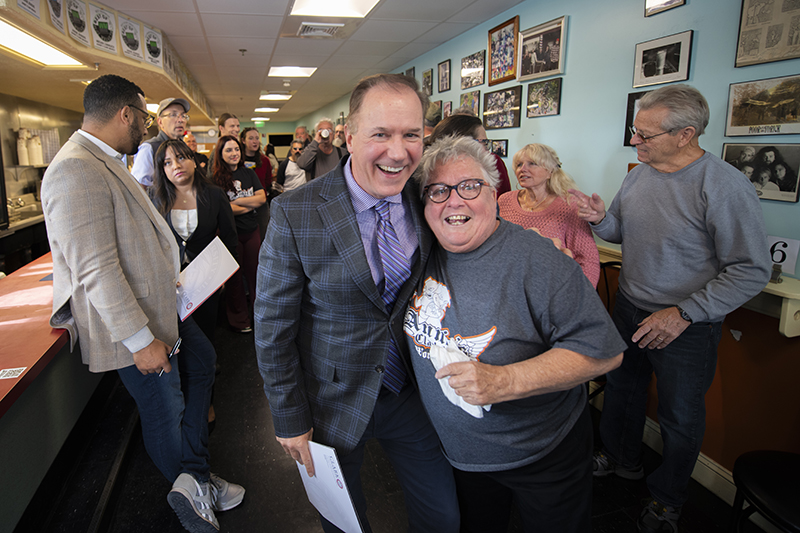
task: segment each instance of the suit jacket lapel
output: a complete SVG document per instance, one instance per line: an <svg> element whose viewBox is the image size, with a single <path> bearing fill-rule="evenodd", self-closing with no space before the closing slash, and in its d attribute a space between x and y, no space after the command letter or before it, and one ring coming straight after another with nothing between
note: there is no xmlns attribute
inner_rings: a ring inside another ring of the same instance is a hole
<svg viewBox="0 0 800 533"><path fill-rule="evenodd" d="M433 241L432 234L424 217L423 206L417 193L418 188L412 178L406 185L403 192L403 196L411 212L412 218L416 231L419 244L417 261L412 267L412 272L409 279L400 290L395 307L392 311L392 317L405 314L407 303L416 287L420 277L423 273L428 261Z"/></svg>
<svg viewBox="0 0 800 533"><path fill-rule="evenodd" d="M173 252L177 272L179 268L180 254L171 230L164 219L155 209L150 200L135 179L124 167L122 162L108 155L91 141L76 131L69 139L83 147L104 164L108 169L130 193L133 198L140 206L160 232L167 240Z"/></svg>
<svg viewBox="0 0 800 533"><path fill-rule="evenodd" d="M374 282L361 239L360 231L343 171L343 161L336 168L335 179L327 181L319 195L326 200L316 208L347 270L350 274L354 282L367 297L379 308L385 310L385 305Z"/></svg>

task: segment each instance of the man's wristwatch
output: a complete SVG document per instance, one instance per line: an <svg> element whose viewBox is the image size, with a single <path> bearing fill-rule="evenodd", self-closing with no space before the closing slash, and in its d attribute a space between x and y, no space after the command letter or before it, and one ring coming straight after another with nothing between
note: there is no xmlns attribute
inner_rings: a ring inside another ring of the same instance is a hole
<svg viewBox="0 0 800 533"><path fill-rule="evenodd" d="M693 321L686 311L681 308L680 306L676 306L676 307L679 312L682 319L689 322L690 324L694 322Z"/></svg>

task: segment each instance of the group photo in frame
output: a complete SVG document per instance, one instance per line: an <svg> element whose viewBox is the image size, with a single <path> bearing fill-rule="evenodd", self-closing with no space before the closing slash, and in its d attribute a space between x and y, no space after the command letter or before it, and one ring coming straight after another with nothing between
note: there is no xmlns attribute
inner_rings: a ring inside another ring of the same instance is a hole
<svg viewBox="0 0 800 533"><path fill-rule="evenodd" d="M491 140L491 152L499 157L504 158L508 157L508 139L502 140Z"/></svg>
<svg viewBox="0 0 800 533"><path fill-rule="evenodd" d="M460 96L459 107L466 107L472 110L472 111L476 117L480 117L480 91L476 90L471 92L463 93Z"/></svg>
<svg viewBox="0 0 800 533"><path fill-rule="evenodd" d="M428 96L432 96L432 77L433 69L429 69L422 72L422 81L421 86L422 92Z"/></svg>
<svg viewBox="0 0 800 533"><path fill-rule="evenodd" d="M561 98L562 78L556 78L536 83L532 83L528 85L526 112L526 117L531 118L556 115L560 114Z"/></svg>
<svg viewBox="0 0 800 533"><path fill-rule="evenodd" d="M724 143L723 148L722 159L740 170L753 184L760 199L793 202L798 202L798 175L800 171L800 144L738 144Z"/></svg>
<svg viewBox="0 0 800 533"><path fill-rule="evenodd" d="M795 134L800 132L800 75L796 75L730 84L725 136Z"/></svg>
<svg viewBox="0 0 800 533"><path fill-rule="evenodd" d="M450 82L451 80L450 73L451 59L446 60L438 64L438 92L444 92L450 90Z"/></svg>
<svg viewBox="0 0 800 533"><path fill-rule="evenodd" d="M800 57L800 3L796 0L784 0L777 2L770 0L742 0L741 14L736 53L735 67L741 67L796 58Z"/></svg>
<svg viewBox="0 0 800 533"><path fill-rule="evenodd" d="M634 88L671 82L688 80L693 30L689 30L684 32L636 44L633 84Z"/></svg>
<svg viewBox="0 0 800 533"><path fill-rule="evenodd" d="M517 50L519 39L519 15L489 30L488 35L489 65L489 86L512 80L517 77Z"/></svg>
<svg viewBox="0 0 800 533"><path fill-rule="evenodd" d="M520 127L522 85L483 94L484 100L483 122L485 130L518 127Z"/></svg>
<svg viewBox="0 0 800 533"><path fill-rule="evenodd" d="M464 90L481 85L485 82L485 67L486 49L464 57L461 61L461 89Z"/></svg>
<svg viewBox="0 0 800 533"><path fill-rule="evenodd" d="M684 5L687 0L645 0L645 18L667 10Z"/></svg>
<svg viewBox="0 0 800 533"><path fill-rule="evenodd" d="M639 108L639 100L645 95L652 91L641 91L639 92L629 93L628 97L623 145L624 146L632 146L631 142L632 135L631 130L634 120Z"/></svg>
<svg viewBox="0 0 800 533"><path fill-rule="evenodd" d="M519 64L519 82L564 73L564 57L567 17L563 16L523 31L521 37Z"/></svg>

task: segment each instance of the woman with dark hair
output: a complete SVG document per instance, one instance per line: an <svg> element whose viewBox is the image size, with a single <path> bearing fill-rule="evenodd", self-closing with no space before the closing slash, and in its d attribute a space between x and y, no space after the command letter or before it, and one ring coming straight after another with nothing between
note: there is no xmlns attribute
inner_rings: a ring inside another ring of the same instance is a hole
<svg viewBox="0 0 800 533"><path fill-rule="evenodd" d="M426 145L429 146L439 139L449 136L462 136L471 137L481 143L486 151L492 154L497 169L500 176L500 182L497 188L498 196L511 190L510 181L506 167L502 159L491 151L491 142L488 138L482 122L480 119L474 116L465 114L455 114L446 118L439 122L431 134L426 140Z"/></svg>
<svg viewBox="0 0 800 533"><path fill-rule="evenodd" d="M772 179L778 186L782 192L795 192L797 185L797 176L796 174L785 161L777 161L772 164Z"/></svg>
<svg viewBox="0 0 800 533"><path fill-rule="evenodd" d="M244 165L255 172L265 192L270 190L273 179L273 172L271 163L268 157L261 153L261 136L257 129L252 127L248 127L243 130L240 135L240 140L244 147L243 157ZM258 221L261 239L263 240L269 220L269 205L265 204L257 210Z"/></svg>
<svg viewBox="0 0 800 533"><path fill-rule="evenodd" d="M232 276L227 284L227 313L230 326L235 330L244 333L252 332L251 322L253 301L255 294L258 253L261 241L256 210L266 203L266 196L256 173L244 166L242 154L244 150L237 137L227 135L220 138L215 149L212 173L214 183L220 186L227 194L235 220L238 237L237 254L241 268ZM245 278L251 296L249 302L244 287Z"/></svg>
<svg viewBox="0 0 800 533"><path fill-rule="evenodd" d="M237 235L233 215L228 198L222 189L210 183L201 171L197 171L192 151L183 141L171 139L163 143L156 152L154 182L150 190L151 199L172 230L180 249L182 270L219 234L220 239L235 258L236 252ZM192 313L194 320L213 344L220 290L215 293Z"/></svg>
<svg viewBox="0 0 800 533"><path fill-rule="evenodd" d="M272 170L272 174L273 182L277 174L279 163L275 155L275 148L272 143L268 143L265 147L264 153L269 159L271 164Z"/></svg>

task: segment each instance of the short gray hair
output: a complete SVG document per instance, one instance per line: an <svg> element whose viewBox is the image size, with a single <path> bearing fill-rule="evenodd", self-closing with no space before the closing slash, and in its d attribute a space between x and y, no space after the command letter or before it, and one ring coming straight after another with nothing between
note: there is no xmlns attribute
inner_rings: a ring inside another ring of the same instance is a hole
<svg viewBox="0 0 800 533"><path fill-rule="evenodd" d="M314 131L319 130L320 124L324 123L325 122L329 123L333 126L335 127L335 125L334 121L328 118L321 118L316 124L314 127Z"/></svg>
<svg viewBox="0 0 800 533"><path fill-rule="evenodd" d="M496 189L500 185L499 173L497 169L494 156L486 151L480 143L470 137L458 136L447 136L433 143L423 154L416 172L414 176L418 183L421 192L433 177L440 166L452 162L461 157L466 157L475 161L481 169L485 181L492 187Z"/></svg>
<svg viewBox="0 0 800 533"><path fill-rule="evenodd" d="M685 84L679 84L663 87L647 94L639 100L639 110L647 110L660 107L668 108L669 113L660 126L666 131L671 131L691 127L695 128L695 138L703 134L708 123L710 114L708 105L706 100L698 90Z"/></svg>

